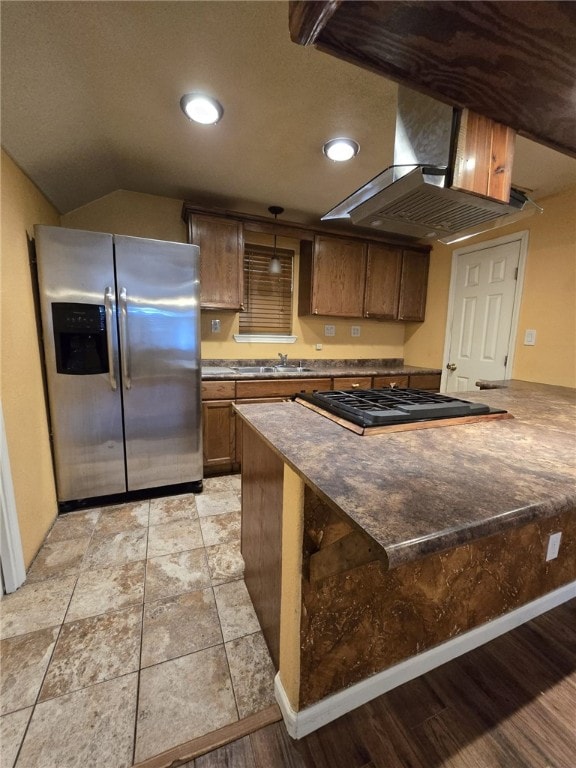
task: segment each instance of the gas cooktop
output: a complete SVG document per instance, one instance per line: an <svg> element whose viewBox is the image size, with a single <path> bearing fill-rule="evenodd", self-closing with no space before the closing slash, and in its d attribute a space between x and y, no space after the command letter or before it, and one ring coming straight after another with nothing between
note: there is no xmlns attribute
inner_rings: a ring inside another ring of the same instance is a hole
<svg viewBox="0 0 576 768"><path fill-rule="evenodd" d="M365 390L336 390L297 394L297 400L312 404L319 409L362 427L384 426L489 414L507 414L504 410L494 409L484 404L455 398L437 393L414 389L388 388L377 388Z"/></svg>

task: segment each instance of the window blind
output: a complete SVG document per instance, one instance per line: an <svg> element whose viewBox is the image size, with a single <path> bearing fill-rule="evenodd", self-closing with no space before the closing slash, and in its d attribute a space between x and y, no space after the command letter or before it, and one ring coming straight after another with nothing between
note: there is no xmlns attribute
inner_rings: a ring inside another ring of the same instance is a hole
<svg viewBox="0 0 576 768"><path fill-rule="evenodd" d="M276 256L281 264L281 273L271 275L268 270L271 258L274 254L273 247L246 245L244 253L244 311L240 313L239 328L240 334L271 333L281 335L290 335L292 324L292 277L293 251L285 249L276 249Z"/></svg>

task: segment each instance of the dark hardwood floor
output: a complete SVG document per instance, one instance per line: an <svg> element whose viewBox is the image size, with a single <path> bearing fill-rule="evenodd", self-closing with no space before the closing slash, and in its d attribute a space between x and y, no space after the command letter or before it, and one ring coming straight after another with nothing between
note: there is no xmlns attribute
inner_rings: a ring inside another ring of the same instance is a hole
<svg viewBox="0 0 576 768"><path fill-rule="evenodd" d="M482 647L384 695L298 741L291 740L282 723L274 724L188 763L189 768L394 768L576 768L576 600L572 600Z"/></svg>

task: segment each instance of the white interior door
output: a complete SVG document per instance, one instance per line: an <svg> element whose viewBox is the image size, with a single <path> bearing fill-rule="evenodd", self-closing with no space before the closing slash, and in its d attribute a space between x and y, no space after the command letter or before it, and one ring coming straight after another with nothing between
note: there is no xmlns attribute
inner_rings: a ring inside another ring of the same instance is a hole
<svg viewBox="0 0 576 768"><path fill-rule="evenodd" d="M454 251L453 261L449 318L446 339L442 391L469 391L477 389L476 381L480 379L499 380L508 378L511 371L524 262L528 235L524 232L469 248Z"/></svg>

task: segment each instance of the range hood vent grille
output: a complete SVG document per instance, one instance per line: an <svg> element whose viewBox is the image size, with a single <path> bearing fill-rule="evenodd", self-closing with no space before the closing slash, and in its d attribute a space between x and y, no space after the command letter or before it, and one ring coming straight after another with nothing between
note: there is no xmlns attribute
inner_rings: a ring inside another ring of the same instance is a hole
<svg viewBox="0 0 576 768"><path fill-rule="evenodd" d="M465 229L485 223L506 212L507 206L486 201L490 207L484 207L476 202L472 202L468 196L449 190L432 186L425 186L422 181L422 187L408 192L390 201L382 201L382 205L377 205L379 195L371 200L373 204L368 212L361 206L351 212L350 216L354 224L364 225L379 229L386 229L386 221L396 221L419 226L423 228L421 235L434 232L439 235L453 234ZM402 179L394 184L395 192L401 192ZM417 176L420 171L414 171Z"/></svg>
<svg viewBox="0 0 576 768"><path fill-rule="evenodd" d="M452 183L458 121L452 109L430 98L400 87L399 94L394 164L368 182L325 215L322 220L347 219L355 225L423 240L439 239L445 242L455 242L459 239L517 220L533 213L536 207L524 209L527 202L533 203L524 194L513 189L507 202L457 188Z"/></svg>

